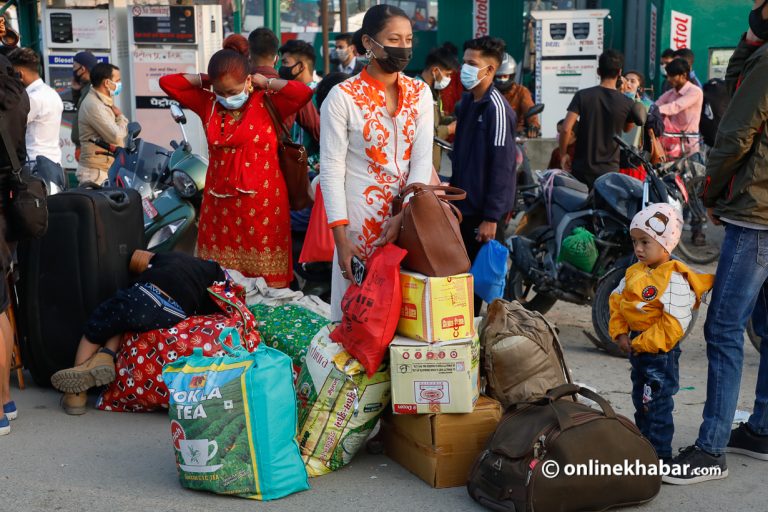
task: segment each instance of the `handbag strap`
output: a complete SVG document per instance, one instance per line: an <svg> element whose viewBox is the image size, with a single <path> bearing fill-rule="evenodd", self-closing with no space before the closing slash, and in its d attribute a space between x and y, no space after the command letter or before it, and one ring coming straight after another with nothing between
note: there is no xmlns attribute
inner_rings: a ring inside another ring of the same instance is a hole
<svg viewBox="0 0 768 512"><path fill-rule="evenodd" d="M444 185L429 185L422 183L412 183L400 192L393 202L393 214L397 214L402 210L404 199L410 194L425 191L430 191L435 192L440 191L445 193L438 196L438 199L448 204L461 220L461 214L458 209L449 201L460 201L466 199L467 193L461 188Z"/></svg>
<svg viewBox="0 0 768 512"><path fill-rule="evenodd" d="M16 154L15 148L11 145L9 136L5 122L5 115L0 113L0 135L12 165L14 174L20 174L21 170L21 165Z"/></svg>
<svg viewBox="0 0 768 512"><path fill-rule="evenodd" d="M271 98L270 97L269 93L264 93L264 104L270 116L275 127L281 134L281 138L288 141L293 142L292 138L288 129L284 123L280 119L275 106Z"/></svg>

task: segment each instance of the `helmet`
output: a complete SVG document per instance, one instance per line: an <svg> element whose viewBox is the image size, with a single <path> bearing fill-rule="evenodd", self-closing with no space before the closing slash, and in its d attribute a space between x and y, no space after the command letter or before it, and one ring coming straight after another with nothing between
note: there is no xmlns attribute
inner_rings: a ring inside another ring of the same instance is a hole
<svg viewBox="0 0 768 512"><path fill-rule="evenodd" d="M505 75L514 75L516 71L516 62L513 57L506 52L499 68L496 73L496 76Z"/></svg>

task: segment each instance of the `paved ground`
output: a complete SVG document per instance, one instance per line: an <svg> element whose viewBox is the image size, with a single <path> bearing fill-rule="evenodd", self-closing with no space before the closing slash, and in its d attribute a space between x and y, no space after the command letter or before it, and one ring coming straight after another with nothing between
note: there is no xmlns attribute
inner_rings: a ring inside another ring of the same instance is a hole
<svg viewBox="0 0 768 512"><path fill-rule="evenodd" d="M54 391L31 386L14 394L20 410L11 435L0 437L0 495L7 510L118 511L226 509L233 512L243 510L364 512L412 510L462 511L481 510L468 496L464 488L434 490L386 457L361 454L346 468L334 474L311 481L312 490L272 503L257 503L184 490L178 484L167 419L164 414L124 414L92 411L81 417L67 417L59 408L59 395ZM659 496L648 505L630 510L673 510L682 512L704 510L765 510L768 496L765 486L767 464L740 456L729 456L730 476L725 480L681 488L664 486ZM619 413L631 416L629 366L626 361L608 356L594 349L582 332L590 328L588 308L559 304L549 316L559 327L575 380L590 384L611 401ZM695 439L705 395L706 363L700 320L693 335L685 344L681 365L681 390L677 398L675 446L685 446ZM739 409L751 410L759 355L751 346L747 346Z"/></svg>

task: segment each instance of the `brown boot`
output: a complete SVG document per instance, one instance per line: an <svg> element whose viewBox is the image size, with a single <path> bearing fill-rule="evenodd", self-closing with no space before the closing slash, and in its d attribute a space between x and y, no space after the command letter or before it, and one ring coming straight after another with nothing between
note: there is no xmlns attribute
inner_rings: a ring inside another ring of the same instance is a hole
<svg viewBox="0 0 768 512"><path fill-rule="evenodd" d="M63 396L62 405L66 414L71 415L82 415L86 413L87 409L87 395L84 391L80 393L65 393Z"/></svg>
<svg viewBox="0 0 768 512"><path fill-rule="evenodd" d="M99 351L84 363L73 368L62 370L54 374L51 378L52 385L57 389L66 393L81 393L93 387L109 384L115 379L115 367L113 357L109 354Z"/></svg>

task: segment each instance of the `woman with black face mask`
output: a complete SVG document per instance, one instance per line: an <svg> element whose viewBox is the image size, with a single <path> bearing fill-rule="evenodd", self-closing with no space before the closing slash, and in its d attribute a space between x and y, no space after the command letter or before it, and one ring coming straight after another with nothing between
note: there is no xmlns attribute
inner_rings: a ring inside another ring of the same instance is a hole
<svg viewBox="0 0 768 512"><path fill-rule="evenodd" d="M427 84L410 78L402 73L411 59L413 34L410 20L402 9L386 5L377 5L366 12L361 29L355 35L353 43L358 50L364 52L370 63L361 73L334 87L321 108L320 179L329 222L334 234L336 254L332 283L332 320L341 321L340 302L352 278L351 260L354 255L365 261L380 246L395 239L400 227L400 215L392 217L392 201L407 184L415 182L429 183L432 167L433 120L434 116L432 94Z"/></svg>

